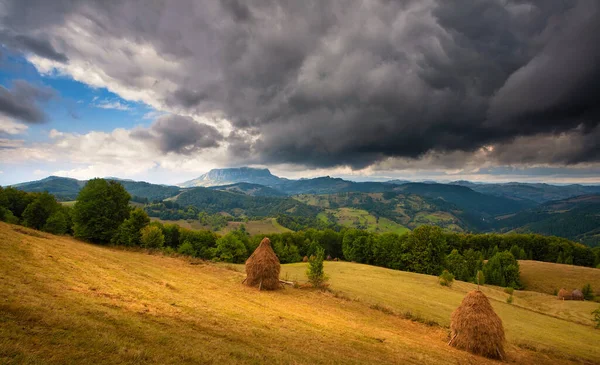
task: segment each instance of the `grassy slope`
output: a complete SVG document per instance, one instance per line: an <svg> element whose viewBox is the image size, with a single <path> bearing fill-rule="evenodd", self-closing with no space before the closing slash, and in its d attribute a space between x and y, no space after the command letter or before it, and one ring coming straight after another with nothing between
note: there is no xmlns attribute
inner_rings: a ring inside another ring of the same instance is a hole
<svg viewBox="0 0 600 365"><path fill-rule="evenodd" d="M282 233L292 231L287 228L280 225L275 218L267 218L262 220L248 221L247 223L239 222L228 222L228 225L217 233L222 235L239 228L241 224L245 225L246 229L251 235L260 234ZM193 220L189 221L185 220L179 220L175 221L158 219L152 216L151 221L158 221L167 224L176 224L183 228L201 230L210 230L210 227L201 225L198 220Z"/></svg>
<svg viewBox="0 0 600 365"><path fill-rule="evenodd" d="M598 303L582 302L561 302L554 297L538 293L522 291L515 291L513 305L505 304L507 296L500 288L482 287L483 292L493 300L492 304L504 323L508 341L515 346L534 348L558 357L584 357L593 362L600 362L600 331L592 328L591 311L598 307ZM398 313L410 312L423 318L433 320L443 325L449 325L450 314L460 303L465 294L469 291L475 289L477 285L456 281L451 289L438 285L436 277L392 270L365 265L342 262L326 262L325 271L330 277L331 289L370 304L382 305ZM305 277L306 264L296 264L284 265L281 275L302 281ZM545 315L539 312L544 312L550 315Z"/></svg>
<svg viewBox="0 0 600 365"><path fill-rule="evenodd" d="M376 217L364 210L353 208L346 208L348 207L332 210L328 210L337 218L337 222L341 225L349 227L354 227L357 222L362 225L365 226L367 231L383 233L384 232L392 232L402 234L411 231L407 228L389 219L381 217L378 223Z"/></svg>
<svg viewBox="0 0 600 365"><path fill-rule="evenodd" d="M577 288L581 289L585 283L590 283L596 295L600 296L600 269L535 261L521 260L519 262L522 282L528 290L538 291L544 293L553 294L555 289L565 288L571 290Z"/></svg>
<svg viewBox="0 0 600 365"><path fill-rule="evenodd" d="M0 363L52 363L56 364L101 363L113 364L126 363L215 363L287 363L324 364L340 363L421 364L490 364L494 362L448 347L446 329L429 327L372 309L360 301L349 301L324 293L289 288L276 292L261 292L241 285L242 274L210 264L191 265L187 260L105 248L0 223ZM523 364L551 364L557 361L545 354L509 346L508 356L512 362ZM588 355L597 356L592 348Z"/></svg>

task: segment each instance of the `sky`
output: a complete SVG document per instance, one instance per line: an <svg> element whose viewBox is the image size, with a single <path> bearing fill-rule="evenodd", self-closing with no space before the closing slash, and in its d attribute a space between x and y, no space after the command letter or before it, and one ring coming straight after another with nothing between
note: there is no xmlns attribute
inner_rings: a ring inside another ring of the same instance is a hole
<svg viewBox="0 0 600 365"><path fill-rule="evenodd" d="M267 167L276 175L293 178L329 175L362 181L388 179L495 182L507 181L600 184L600 4L594 0L462 0L351 1L131 0L106 2L102 0L0 0L0 186L57 175L84 179L109 176L169 184L180 183L215 168L244 166Z"/></svg>

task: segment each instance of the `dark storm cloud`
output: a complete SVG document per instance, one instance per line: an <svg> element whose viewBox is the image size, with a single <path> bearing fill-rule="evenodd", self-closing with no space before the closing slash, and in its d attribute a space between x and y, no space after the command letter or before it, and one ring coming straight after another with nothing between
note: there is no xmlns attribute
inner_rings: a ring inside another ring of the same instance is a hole
<svg viewBox="0 0 600 365"><path fill-rule="evenodd" d="M123 85L142 85L145 77L161 80L155 88L159 100L170 108L188 113L219 113L232 123L234 131L229 137L230 153L239 161L255 163L288 163L324 167L347 165L360 169L391 157L418 158L430 152L464 157L484 146L496 145L494 156L501 161L572 164L598 160L599 151L593 144L600 116L596 101L600 82L600 3L593 0L376 1L169 1L128 1L120 3L57 1L56 9L15 0L7 3L6 25L16 33L48 31L53 44L60 44L67 58L95 63L109 77ZM151 60L114 63L72 42L62 42L65 34L73 35L69 27L61 32L60 26L71 21L101 39L129 40L132 44L150 44L165 61L177 63L177 67L154 66ZM509 159L502 151L523 138L542 148L536 141L560 141L563 134L582 146L578 150L557 142L555 154L537 153L524 147L514 149ZM188 143L185 129L168 131L175 146ZM178 151L167 146L162 151Z"/></svg>
<svg viewBox="0 0 600 365"><path fill-rule="evenodd" d="M192 118L172 115L160 116L149 128L139 128L132 131L132 137L152 143L163 153L167 153L171 152L179 154L188 155L206 148L218 147L223 137L214 127L194 121Z"/></svg>
<svg viewBox="0 0 600 365"><path fill-rule="evenodd" d="M18 120L28 123L41 123L46 121L47 117L44 111L41 109L40 104L56 96L56 93L51 88L34 86L23 80L17 80L12 83L12 88L8 89L0 85L0 113Z"/></svg>
<svg viewBox="0 0 600 365"><path fill-rule="evenodd" d="M0 43L2 43L9 48L22 52L30 52L45 58L64 63L68 61L68 58L63 54L55 50L54 48L48 40L43 38L38 38L27 35L19 34L12 34L8 32L0 30Z"/></svg>

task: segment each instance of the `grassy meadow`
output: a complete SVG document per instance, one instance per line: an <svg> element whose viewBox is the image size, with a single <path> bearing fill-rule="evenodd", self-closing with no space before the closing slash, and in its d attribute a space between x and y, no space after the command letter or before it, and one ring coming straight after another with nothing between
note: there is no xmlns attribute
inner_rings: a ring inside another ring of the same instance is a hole
<svg viewBox="0 0 600 365"><path fill-rule="evenodd" d="M126 364L133 363L190 364L256 364L260 363L279 364L489 364L498 363L448 347L448 316L472 285L458 282L450 289L440 287L432 277L343 262L326 262L326 271L331 277L331 292L289 288L274 292L262 292L241 285L244 275L231 265L217 265L190 259L164 256L86 244L69 237L60 237L0 222L0 364ZM506 294L492 288L483 288L506 325L508 339L507 350L508 362L517 364L600 363L600 332L590 326L538 313L524 307L529 299L516 292L515 306L503 303ZM416 315L433 318L443 326L428 326L393 314L387 308L397 312L410 310ZM282 267L282 276L304 278L305 264L293 264ZM574 313L583 310L568 307L565 311Z"/></svg>
<svg viewBox="0 0 600 365"><path fill-rule="evenodd" d="M389 219L380 217L378 221L375 216L364 210L353 208L349 208L348 207L329 210L327 211L331 213L336 217L337 223L344 226L357 228L359 226L368 231L381 233L386 232L393 232L398 234L402 234L411 231L404 226Z"/></svg>
<svg viewBox="0 0 600 365"><path fill-rule="evenodd" d="M572 290L576 288L580 289L587 283L591 284L592 288L597 296L600 296L600 269L579 266L559 264L535 261L521 260L519 261L522 284L529 290L536 291L549 294L553 294L562 288Z"/></svg>

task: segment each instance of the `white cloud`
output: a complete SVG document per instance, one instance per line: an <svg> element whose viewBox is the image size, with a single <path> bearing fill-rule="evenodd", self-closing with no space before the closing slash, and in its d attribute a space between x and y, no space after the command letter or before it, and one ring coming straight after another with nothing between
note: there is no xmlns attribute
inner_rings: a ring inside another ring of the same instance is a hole
<svg viewBox="0 0 600 365"><path fill-rule="evenodd" d="M16 122L6 117L0 115L0 135L4 134L13 135L17 135L22 134L26 132L28 128L28 126L24 124Z"/></svg>
<svg viewBox="0 0 600 365"><path fill-rule="evenodd" d="M105 100L98 103L97 103L91 105L98 108L107 109L112 109L124 111L127 111L132 109L129 105L122 103L119 101L109 101Z"/></svg>

